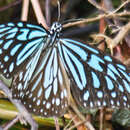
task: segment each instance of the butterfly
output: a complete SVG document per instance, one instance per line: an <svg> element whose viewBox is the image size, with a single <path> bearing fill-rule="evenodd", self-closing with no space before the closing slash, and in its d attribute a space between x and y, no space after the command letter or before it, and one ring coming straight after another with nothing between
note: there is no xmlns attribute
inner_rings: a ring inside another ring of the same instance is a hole
<svg viewBox="0 0 130 130"><path fill-rule="evenodd" d="M84 44L78 41L66 38L61 38L60 33L62 29L62 25L58 22L54 22L50 30L49 31L40 25L32 24L25 22L19 22L15 23L11 22L9 23L0 25L0 72L7 78L13 77L12 85L13 98L21 100L21 101L30 112L46 117L58 117L63 115L67 111L69 104L68 102L69 92L71 93L75 102L80 106L86 109L93 108L97 108L105 106L108 107L130 108L130 69L128 68L119 61L115 59L108 54L105 54L98 49L89 45Z"/></svg>

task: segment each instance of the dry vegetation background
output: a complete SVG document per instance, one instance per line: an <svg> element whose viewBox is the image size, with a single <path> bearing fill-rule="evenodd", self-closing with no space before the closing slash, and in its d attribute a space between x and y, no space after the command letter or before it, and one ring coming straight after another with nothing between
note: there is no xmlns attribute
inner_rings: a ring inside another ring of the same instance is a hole
<svg viewBox="0 0 130 130"><path fill-rule="evenodd" d="M98 48L107 53L109 53L121 61L128 66L130 66L130 0L60 0L60 21L66 21L63 27L62 37L67 37L75 39L79 39L86 44L91 44L98 47ZM13 22L24 20L33 23L41 23L44 27L48 29L54 21L57 21L59 13L58 10L57 0L24 0L24 5L22 0L0 0L0 24L5 23L10 21ZM126 130L130 129L130 111L120 111L113 113L118 115L113 117L114 123L111 120L111 114L105 115L106 122L103 122L105 128L103 129L109 128L109 130L117 130L122 129ZM6 100L1 96L0 103L0 125L4 125L8 119L10 120L17 114L15 111L16 109ZM34 116L40 125L40 129L54 129L54 123L53 119L46 119L39 117ZM18 123L13 126L12 130L21 130L19 129L25 130L29 129L29 126L21 125ZM69 116L72 120L73 117L75 123L70 123L69 129L74 128L73 126L80 122L77 118L74 119L75 115L74 116L72 112ZM100 120L98 116L91 119L97 129L99 129ZM40 11L35 6L35 2L39 3L42 11L42 15ZM78 130L85 130L84 125L79 125L81 126L76 126ZM64 127L63 122L60 118L60 125ZM124 116L122 118L122 112ZM89 115L87 118L90 119ZM68 124L68 119L67 122Z"/></svg>

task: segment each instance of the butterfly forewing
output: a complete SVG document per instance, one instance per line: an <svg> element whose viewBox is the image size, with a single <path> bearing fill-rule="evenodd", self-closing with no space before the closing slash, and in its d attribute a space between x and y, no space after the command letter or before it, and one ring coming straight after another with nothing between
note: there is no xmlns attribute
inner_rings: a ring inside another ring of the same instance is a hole
<svg viewBox="0 0 130 130"><path fill-rule="evenodd" d="M58 44L58 48L63 62L69 77L70 77L71 81L70 85L73 96L77 103L86 108L89 107L91 108L104 106L113 107L130 107L130 79L129 75L130 71L125 66L115 59L108 55L104 55L103 53L98 50L94 48L76 41L68 39L60 39L60 41Z"/></svg>
<svg viewBox="0 0 130 130"><path fill-rule="evenodd" d="M31 79L27 86L26 85L24 89L24 85L25 81L23 81L27 70L24 70L23 72L19 72L24 74L23 75L23 78L20 79L20 74L18 76L13 82L13 88L12 88L14 95L13 93L14 98L21 99L22 102L29 111L36 114L46 117L58 116L62 116L65 113L68 106L68 104L67 97L68 99L67 93L68 77L67 79L66 74L63 73L64 69L57 52L57 48L52 48L47 51L48 52L42 54L39 61L38 66L37 66ZM20 84L22 84L22 87L20 89L19 85L21 86Z"/></svg>
<svg viewBox="0 0 130 130"><path fill-rule="evenodd" d="M47 33L45 29L39 26L23 22L19 22L17 23L13 23L1 24L0 27L0 72L7 78L13 77L15 73L22 69L24 65L25 65L38 50L41 46L43 44L46 42Z"/></svg>

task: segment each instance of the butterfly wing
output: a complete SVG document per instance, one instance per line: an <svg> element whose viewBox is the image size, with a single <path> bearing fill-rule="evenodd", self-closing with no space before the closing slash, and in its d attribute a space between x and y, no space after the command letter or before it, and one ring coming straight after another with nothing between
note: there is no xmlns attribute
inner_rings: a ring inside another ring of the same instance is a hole
<svg viewBox="0 0 130 130"><path fill-rule="evenodd" d="M76 102L85 108L92 108L104 106L113 107L126 107L130 108L130 75L129 77L130 70L127 68L120 62L108 55L103 54L102 52L88 45L69 39L60 39L58 45L58 49L63 63L70 79L71 91Z"/></svg>
<svg viewBox="0 0 130 130"><path fill-rule="evenodd" d="M6 78L10 78L11 77L23 67L38 50L41 46L41 45L45 43L47 35L47 31L42 27L35 25L23 22L19 22L17 23L13 23L1 24L0 27L0 71Z"/></svg>
<svg viewBox="0 0 130 130"><path fill-rule="evenodd" d="M33 70L29 68L31 68L31 64L34 64L35 60L34 61L33 63L28 64L24 70L19 73L14 79L12 85L13 97L17 99L20 99L21 101L29 111L38 115L44 116L45 117L62 116L65 112L68 106L67 95L67 87L69 83L67 75L62 64L61 63L59 55L58 57L57 49L56 47L48 49L46 52L44 52L42 53L39 60L36 69L32 72L34 72L31 77L30 80L30 82L25 85L26 82L28 82L27 75L28 74ZM29 72L26 71L30 70L30 72Z"/></svg>

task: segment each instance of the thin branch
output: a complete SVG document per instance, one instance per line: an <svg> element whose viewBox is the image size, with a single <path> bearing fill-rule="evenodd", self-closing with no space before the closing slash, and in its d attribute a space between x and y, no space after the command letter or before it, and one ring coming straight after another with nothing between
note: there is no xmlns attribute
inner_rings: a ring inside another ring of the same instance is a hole
<svg viewBox="0 0 130 130"><path fill-rule="evenodd" d="M85 121L84 125L89 129L91 130L95 130L95 129L89 121L86 121L85 116L84 118L84 114L83 116L80 111L79 111L75 102L72 97L72 95L70 95L70 105L69 103L70 106L77 115L82 121Z"/></svg>
<svg viewBox="0 0 130 130"><path fill-rule="evenodd" d="M130 22L128 23L124 26L122 26L119 32L116 37L111 41L113 42L109 45L111 50L112 49L116 46L117 46L117 44L121 41L122 41L123 38L127 35L129 30L130 30Z"/></svg>
<svg viewBox="0 0 130 130"><path fill-rule="evenodd" d="M51 22L51 18L50 5L50 1L52 0L46 0L45 3L45 13L47 25L49 25L50 27Z"/></svg>
<svg viewBox="0 0 130 130"><path fill-rule="evenodd" d="M93 18L83 19L81 21L73 22L63 25L64 28L77 25L84 23L88 23L96 21L101 19L102 18L113 18L119 16L129 16L130 14L130 12L123 12L114 14L113 13L105 14L98 15L98 16Z"/></svg>
<svg viewBox="0 0 130 130"><path fill-rule="evenodd" d="M112 12L114 13L118 12L120 9L130 2L130 0L128 0L123 3L115 10Z"/></svg>
<svg viewBox="0 0 130 130"><path fill-rule="evenodd" d="M6 125L5 127L2 126L4 130L8 130L10 128L16 123L18 122L19 118L19 116L17 116L7 124Z"/></svg>
<svg viewBox="0 0 130 130"><path fill-rule="evenodd" d="M94 0L88 0L89 4L90 3L98 9L106 13L109 13L105 8L101 6Z"/></svg>
<svg viewBox="0 0 130 130"><path fill-rule="evenodd" d="M7 96L10 100L16 107L19 111L21 115L22 116L23 116L26 121L31 125L31 130L37 130L38 126L36 122L34 121L32 117L28 112L25 107L24 107L20 101L12 98L12 93L8 87L0 80L0 89L4 91Z"/></svg>
<svg viewBox="0 0 130 130"><path fill-rule="evenodd" d="M94 0L88 0L88 2L89 2L98 9L104 11L105 13L109 13L111 11L107 10L101 6ZM112 13L116 13L117 12L123 7L130 2L130 0L126 0L128 1L123 2L117 9L112 12Z"/></svg>
<svg viewBox="0 0 130 130"><path fill-rule="evenodd" d="M29 0L23 0L22 10L21 19L23 21L27 21L28 16L29 4Z"/></svg>
<svg viewBox="0 0 130 130"><path fill-rule="evenodd" d="M23 1L21 0L17 0L5 6L0 8L0 12L7 10L7 9L17 5Z"/></svg>
<svg viewBox="0 0 130 130"><path fill-rule="evenodd" d="M43 25L47 30L48 28L48 27L46 23L46 21L44 17L41 9L40 4L38 0L31 0L32 5L37 19L38 23Z"/></svg>

